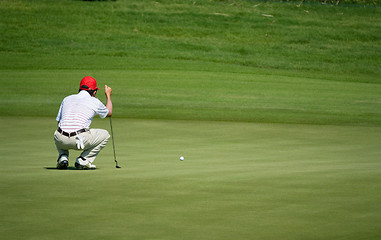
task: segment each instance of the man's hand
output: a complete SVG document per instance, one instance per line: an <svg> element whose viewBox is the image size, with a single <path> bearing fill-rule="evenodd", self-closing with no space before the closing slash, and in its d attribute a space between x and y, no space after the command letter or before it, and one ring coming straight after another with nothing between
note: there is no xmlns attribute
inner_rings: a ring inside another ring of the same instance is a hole
<svg viewBox="0 0 381 240"><path fill-rule="evenodd" d="M113 108L111 98L112 90L109 86L105 85L105 89L106 101L106 107L109 111L108 115L106 116L111 117L112 115L112 110Z"/></svg>
<svg viewBox="0 0 381 240"><path fill-rule="evenodd" d="M108 97L110 97L112 93L112 90L109 86L105 85L105 95Z"/></svg>

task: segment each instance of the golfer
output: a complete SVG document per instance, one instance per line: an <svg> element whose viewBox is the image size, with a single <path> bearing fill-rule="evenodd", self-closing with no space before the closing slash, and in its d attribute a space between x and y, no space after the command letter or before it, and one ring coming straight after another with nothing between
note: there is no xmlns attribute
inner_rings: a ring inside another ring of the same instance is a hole
<svg viewBox="0 0 381 240"><path fill-rule="evenodd" d="M112 103L111 99L112 89L105 84L106 106L98 99L95 96L98 90L97 83L95 79L89 76L86 76L81 80L78 94L67 96L62 102L57 115L58 127L54 134L54 139L59 155L57 162L57 169L67 169L69 162L69 149L82 150L82 152L75 162L75 167L79 169L94 169L97 167L93 163L98 154L106 145L110 137L110 136L107 130L99 129L90 129L90 125L94 116L98 115L102 118L111 117L112 113Z"/></svg>

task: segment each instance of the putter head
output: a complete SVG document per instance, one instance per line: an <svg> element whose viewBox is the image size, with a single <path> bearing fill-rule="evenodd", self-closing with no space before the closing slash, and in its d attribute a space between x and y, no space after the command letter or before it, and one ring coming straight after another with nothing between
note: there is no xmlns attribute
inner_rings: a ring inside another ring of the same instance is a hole
<svg viewBox="0 0 381 240"><path fill-rule="evenodd" d="M122 168L120 166L116 165L116 168Z"/></svg>

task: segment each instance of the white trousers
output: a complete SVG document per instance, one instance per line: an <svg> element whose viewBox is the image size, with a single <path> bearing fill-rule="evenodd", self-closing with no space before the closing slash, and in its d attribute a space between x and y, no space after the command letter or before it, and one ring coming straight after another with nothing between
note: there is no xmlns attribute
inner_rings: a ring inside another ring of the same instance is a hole
<svg viewBox="0 0 381 240"><path fill-rule="evenodd" d="M99 129L90 129L90 130L79 134L75 136L70 137L63 135L57 131L55 131L54 136L55 143L59 154L59 156L63 154L69 156L69 150L83 150L83 152L79 155L89 161L90 163L94 162L95 158L99 153L106 145L110 137L110 135L107 130ZM83 149L78 149L77 145L78 137L82 138L84 147Z"/></svg>

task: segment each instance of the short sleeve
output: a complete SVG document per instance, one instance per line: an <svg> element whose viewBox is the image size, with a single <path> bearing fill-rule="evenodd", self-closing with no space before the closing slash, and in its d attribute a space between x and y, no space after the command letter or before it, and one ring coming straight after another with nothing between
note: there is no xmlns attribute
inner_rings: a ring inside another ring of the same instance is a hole
<svg viewBox="0 0 381 240"><path fill-rule="evenodd" d="M63 102L62 102L59 109L56 119L57 122L60 122L62 118L62 112Z"/></svg>
<svg viewBox="0 0 381 240"><path fill-rule="evenodd" d="M109 112L109 110L105 107L101 109L98 114L102 119L106 117L107 117L107 116Z"/></svg>
<svg viewBox="0 0 381 240"><path fill-rule="evenodd" d="M98 105L97 103L98 107L96 111L96 114L100 116L101 119L102 117L102 119L106 117L107 117L107 116L109 112L109 111L106 107L101 101L97 99Z"/></svg>

